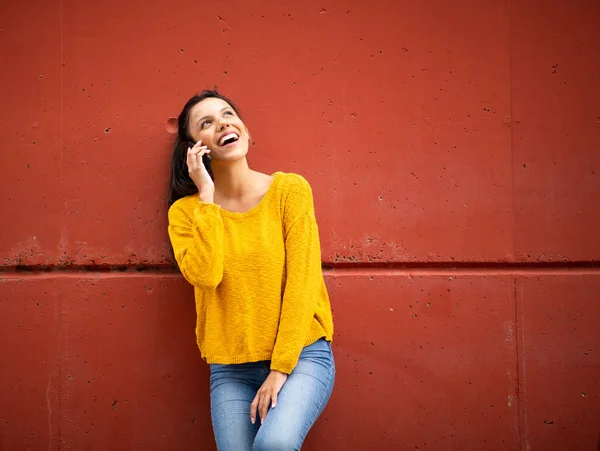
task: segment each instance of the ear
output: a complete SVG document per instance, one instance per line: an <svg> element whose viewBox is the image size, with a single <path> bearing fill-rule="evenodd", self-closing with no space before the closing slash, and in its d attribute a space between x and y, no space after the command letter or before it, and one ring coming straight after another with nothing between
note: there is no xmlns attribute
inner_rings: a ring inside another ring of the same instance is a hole
<svg viewBox="0 0 600 451"><path fill-rule="evenodd" d="M248 135L249 141L249 145L251 145L253 141L252 142L252 137L250 132L248 128L246 126L245 129Z"/></svg>
<svg viewBox="0 0 600 451"><path fill-rule="evenodd" d="M178 131L178 119L175 117L169 117L165 123L165 128L168 132L172 134L176 134Z"/></svg>

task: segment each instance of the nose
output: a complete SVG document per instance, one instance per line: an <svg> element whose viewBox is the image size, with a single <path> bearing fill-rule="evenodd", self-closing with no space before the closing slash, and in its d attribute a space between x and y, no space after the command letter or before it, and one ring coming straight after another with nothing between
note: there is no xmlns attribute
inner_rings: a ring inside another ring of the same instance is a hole
<svg viewBox="0 0 600 451"><path fill-rule="evenodd" d="M218 131L221 131L227 128L229 125L228 121L224 118L221 118L218 123Z"/></svg>

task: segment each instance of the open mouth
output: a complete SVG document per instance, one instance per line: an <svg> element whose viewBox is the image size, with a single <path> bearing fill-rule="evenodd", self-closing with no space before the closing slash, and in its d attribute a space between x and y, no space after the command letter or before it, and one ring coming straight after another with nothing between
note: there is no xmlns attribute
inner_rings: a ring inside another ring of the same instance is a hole
<svg viewBox="0 0 600 451"><path fill-rule="evenodd" d="M219 142L220 147L221 146L226 146L234 143L238 141L239 139L239 135L238 137L237 133L231 132L232 133L228 133L222 137L221 138Z"/></svg>

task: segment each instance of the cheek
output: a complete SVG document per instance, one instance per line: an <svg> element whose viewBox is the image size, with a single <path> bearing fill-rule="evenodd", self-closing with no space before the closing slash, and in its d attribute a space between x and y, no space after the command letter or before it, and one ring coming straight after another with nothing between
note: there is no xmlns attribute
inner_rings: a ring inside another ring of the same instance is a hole
<svg viewBox="0 0 600 451"><path fill-rule="evenodd" d="M207 145L210 147L212 144L212 134L208 131L201 131L196 134L196 137L197 135L199 141L202 141L203 145Z"/></svg>

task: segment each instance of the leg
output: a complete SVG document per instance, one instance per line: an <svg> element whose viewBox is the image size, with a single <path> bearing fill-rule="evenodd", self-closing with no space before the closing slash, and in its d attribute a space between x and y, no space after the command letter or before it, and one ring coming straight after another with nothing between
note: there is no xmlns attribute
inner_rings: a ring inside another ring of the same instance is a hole
<svg viewBox="0 0 600 451"><path fill-rule="evenodd" d="M268 374L268 368L265 362L232 365L211 365L210 385L211 403L211 416L216 443L219 451L251 451L254 440L259 427L258 421L254 426L250 420L250 405L260 387Z"/></svg>
<svg viewBox="0 0 600 451"><path fill-rule="evenodd" d="M335 367L330 343L322 339L302 350L298 364L289 377L278 396L277 408L271 408L254 441L254 451L285 451L300 450L306 436L308 432L322 412L330 397L333 389L335 374Z"/></svg>

